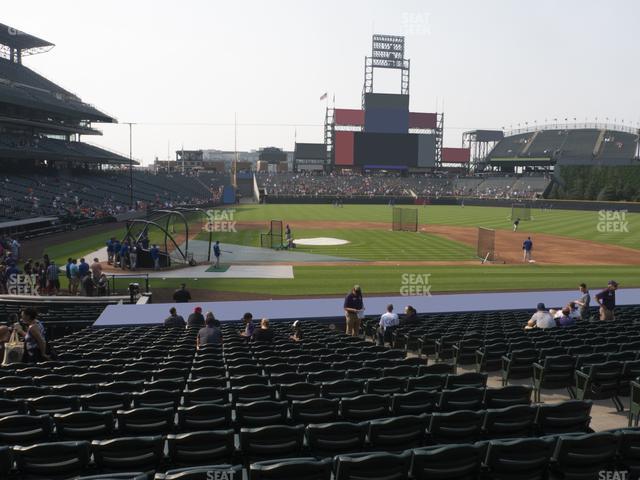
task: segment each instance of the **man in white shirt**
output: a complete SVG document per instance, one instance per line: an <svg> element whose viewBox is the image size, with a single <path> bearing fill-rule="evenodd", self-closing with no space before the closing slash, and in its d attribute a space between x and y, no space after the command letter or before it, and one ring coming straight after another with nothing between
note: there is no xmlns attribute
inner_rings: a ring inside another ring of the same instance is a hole
<svg viewBox="0 0 640 480"><path fill-rule="evenodd" d="M533 314L531 318L528 322L526 328L541 328L543 329L556 327L555 321L551 314L546 310L544 303L539 303L537 306L537 311Z"/></svg>
<svg viewBox="0 0 640 480"><path fill-rule="evenodd" d="M399 318L397 314L393 313L393 304L388 304L386 311L380 318L379 326L378 331L378 343L383 346L386 338L391 343L391 339L390 335L395 328L399 325Z"/></svg>

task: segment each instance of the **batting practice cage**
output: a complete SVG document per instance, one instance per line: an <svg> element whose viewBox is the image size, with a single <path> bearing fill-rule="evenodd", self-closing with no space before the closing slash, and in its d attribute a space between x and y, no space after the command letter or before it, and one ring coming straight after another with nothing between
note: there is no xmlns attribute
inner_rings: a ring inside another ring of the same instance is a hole
<svg viewBox="0 0 640 480"><path fill-rule="evenodd" d="M511 216L511 220L514 221L519 218L521 220L531 220L531 211L530 206L522 203L513 203L512 206Z"/></svg>
<svg viewBox="0 0 640 480"><path fill-rule="evenodd" d="M270 220L270 229L268 233L260 233L260 247L265 248L279 249L283 247L283 222L280 220Z"/></svg>
<svg viewBox="0 0 640 480"><path fill-rule="evenodd" d="M392 213L392 231L404 231L417 232L418 222L418 210L413 208L402 208L394 207Z"/></svg>
<svg viewBox="0 0 640 480"><path fill-rule="evenodd" d="M495 230L480 227L478 228L477 247L477 256L482 259L483 263L487 261L493 261L496 259L495 250Z"/></svg>

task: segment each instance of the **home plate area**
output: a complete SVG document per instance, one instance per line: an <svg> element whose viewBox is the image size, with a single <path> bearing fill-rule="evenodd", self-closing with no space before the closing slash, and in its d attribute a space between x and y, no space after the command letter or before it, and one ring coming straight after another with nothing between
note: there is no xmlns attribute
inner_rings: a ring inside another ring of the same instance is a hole
<svg viewBox="0 0 640 480"><path fill-rule="evenodd" d="M342 245L350 243L350 242L346 240L328 237L316 237L314 238L308 238L298 239L294 240L294 243L299 245L318 246L331 246Z"/></svg>

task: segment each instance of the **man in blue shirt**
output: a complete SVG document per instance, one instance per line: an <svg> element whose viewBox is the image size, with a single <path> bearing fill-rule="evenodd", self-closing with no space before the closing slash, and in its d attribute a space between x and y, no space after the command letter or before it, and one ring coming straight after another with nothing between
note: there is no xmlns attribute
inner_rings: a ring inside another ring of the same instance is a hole
<svg viewBox="0 0 640 480"><path fill-rule="evenodd" d="M533 246L532 240L529 236L523 243L523 258L524 262L530 262L531 260L531 253Z"/></svg>
<svg viewBox="0 0 640 480"><path fill-rule="evenodd" d="M79 268L77 264L77 260L73 259L71 264L69 267L69 295L75 295L77 294L80 281Z"/></svg>
<svg viewBox="0 0 640 480"><path fill-rule="evenodd" d="M113 263L114 259L114 238L110 238L106 243L107 250L108 264L110 265Z"/></svg>
<svg viewBox="0 0 640 480"><path fill-rule="evenodd" d="M89 272L90 268L89 264L85 262L85 258L81 258L78 267L78 272L80 279L84 278Z"/></svg>
<svg viewBox="0 0 640 480"><path fill-rule="evenodd" d="M153 265L154 270L158 270L160 267L160 252L157 246L157 245L154 244L150 250L150 255L153 261Z"/></svg>

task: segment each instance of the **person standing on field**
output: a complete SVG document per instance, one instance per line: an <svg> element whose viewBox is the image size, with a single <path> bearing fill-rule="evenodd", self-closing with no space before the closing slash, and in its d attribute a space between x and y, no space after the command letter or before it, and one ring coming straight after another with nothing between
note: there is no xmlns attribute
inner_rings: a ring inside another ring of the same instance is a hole
<svg viewBox="0 0 640 480"><path fill-rule="evenodd" d="M523 261L526 262L530 262L532 258L531 257L531 252L533 247L533 243L530 236L523 243L522 250L523 248Z"/></svg>

